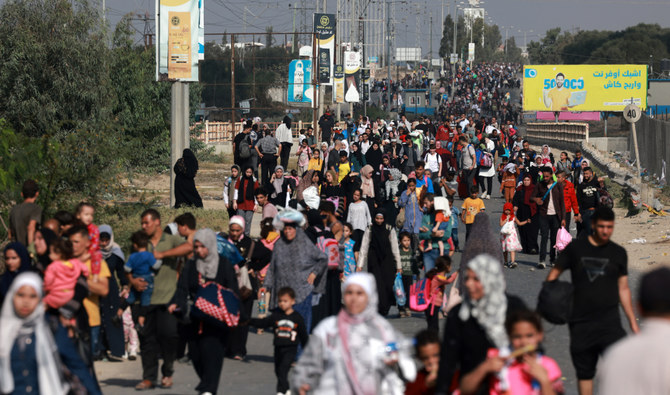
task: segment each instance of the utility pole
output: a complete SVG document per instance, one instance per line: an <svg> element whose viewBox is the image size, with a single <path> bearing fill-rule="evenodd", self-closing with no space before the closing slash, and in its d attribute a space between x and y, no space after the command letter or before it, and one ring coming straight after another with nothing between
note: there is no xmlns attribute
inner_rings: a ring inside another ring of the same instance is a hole
<svg viewBox="0 0 670 395"><path fill-rule="evenodd" d="M390 12L390 1L386 0L387 18L387 25L386 29L387 35L386 39L387 47L386 53L387 65L387 98L388 112L390 113L392 108L391 101L391 48L390 44L391 40L390 29L390 19L391 21Z"/></svg>
<svg viewBox="0 0 670 395"><path fill-rule="evenodd" d="M295 22L296 16L296 12L297 10L294 3L293 6L290 3L288 7L293 9L293 20L292 24L293 28L292 45L292 51L295 55L296 47L296 26Z"/></svg>
<svg viewBox="0 0 670 395"><path fill-rule="evenodd" d="M452 13L453 25L453 35L452 39L453 45L452 54L456 53L457 34L457 30L458 16L456 12L456 0L454 0L454 12ZM451 64L452 74L451 93L450 98L452 102L454 101L455 91L455 86L454 82L455 76L455 71L456 61ZM451 54L449 58L451 59Z"/></svg>
<svg viewBox="0 0 670 395"><path fill-rule="evenodd" d="M429 56L429 62L430 68L428 69L432 70L433 47L433 18L431 14L430 21L430 38L429 43L430 47Z"/></svg>

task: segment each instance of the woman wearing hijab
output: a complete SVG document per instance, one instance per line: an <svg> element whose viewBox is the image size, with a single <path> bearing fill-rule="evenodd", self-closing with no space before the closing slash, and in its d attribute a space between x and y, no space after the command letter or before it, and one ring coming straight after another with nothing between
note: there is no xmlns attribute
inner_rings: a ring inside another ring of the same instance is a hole
<svg viewBox="0 0 670 395"><path fill-rule="evenodd" d="M325 179L321 186L321 201L326 200L332 202L336 209L336 216L339 218L344 218L345 208L346 204L344 191L338 180L338 176L336 172L332 170L328 170L325 175Z"/></svg>
<svg viewBox="0 0 670 395"><path fill-rule="evenodd" d="M15 278L21 273L32 270L31 263L28 252L25 246L19 242L10 242L5 248L3 252L4 254L5 272L0 277L0 306L2 304L6 295L7 295L11 285Z"/></svg>
<svg viewBox="0 0 670 395"><path fill-rule="evenodd" d="M285 176L284 167L276 165L274 173L271 178L271 183L272 187L271 190L270 201L278 208L282 208L287 206L287 193L293 191L296 185L294 180Z"/></svg>
<svg viewBox="0 0 670 395"><path fill-rule="evenodd" d="M35 232L34 243L34 252L31 254L32 262L38 272L43 275L46 268L51 262L49 255L49 250L51 245L59 236L50 229L46 228L42 228Z"/></svg>
<svg viewBox="0 0 670 395"><path fill-rule="evenodd" d="M44 310L42 280L37 273L20 273L9 288L0 315L0 392L4 394L26 394L33 393L63 395L72 391L78 393L101 394L100 389L76 351L74 344L68 337L67 332L58 322L57 318L47 321ZM64 376L64 365L72 375L77 377L82 388L71 388Z"/></svg>
<svg viewBox="0 0 670 395"><path fill-rule="evenodd" d="M194 154L189 148L183 149L183 156L176 162L174 167L175 177L175 208L190 206L203 208L202 200L196 188L194 179L197 173L199 167L198 162Z"/></svg>
<svg viewBox="0 0 670 395"><path fill-rule="evenodd" d="M237 181L233 207L237 210L237 214L244 218L245 224L244 235L249 236L251 228L251 222L253 218L253 214L257 206L255 196L255 191L259 186L253 175L253 169L248 165L244 170L242 177Z"/></svg>
<svg viewBox="0 0 670 395"><path fill-rule="evenodd" d="M272 310L278 306L277 292L284 287L291 287L296 293L294 308L303 318L308 329L311 330L312 306L312 294L322 295L325 291L327 263L327 257L309 238L302 228L305 224L305 219L302 213L290 208L280 211L273 221L273 226L281 233L281 237L275 244L269 268L265 280L265 286L271 293L271 297L268 310Z"/></svg>
<svg viewBox="0 0 670 395"><path fill-rule="evenodd" d="M385 216L385 223L394 227L396 223L396 219L399 211L398 206L399 197L407 187L406 183L402 179L402 174L400 170L396 168L390 168L388 171L388 178L384 185L384 199L382 204Z"/></svg>
<svg viewBox="0 0 670 395"><path fill-rule="evenodd" d="M413 381L416 375L416 368L408 348L402 346L408 342L404 336L396 331L391 324L377 313L378 296L374 277L367 273L356 273L348 277L342 288L344 306L337 315L326 318L316 327L304 352L294 369L291 379L292 393L340 394L344 395L403 394L404 385L398 374L408 381ZM389 345L397 345L397 351L393 349L389 350Z"/></svg>
<svg viewBox="0 0 670 395"><path fill-rule="evenodd" d="M313 199L319 196L320 179L319 172L312 170L308 170L302 177L296 189L296 197L297 203L307 210L309 208L314 209L318 209L318 204L320 199ZM307 190L307 202L305 194ZM309 188L313 188L310 191ZM314 206L316 202L316 208Z"/></svg>
<svg viewBox="0 0 670 395"><path fill-rule="evenodd" d="M370 212L372 213L376 212L377 200L379 196L376 184L374 178L374 171L373 167L369 164L364 166L361 170L360 174L361 184L360 189L362 190L362 194L361 199L367 203Z"/></svg>
<svg viewBox="0 0 670 395"><path fill-rule="evenodd" d="M351 153L350 157L351 163L351 172L357 173L367 164L365 156L363 155L358 142L351 143Z"/></svg>
<svg viewBox="0 0 670 395"><path fill-rule="evenodd" d="M124 269L125 257L119 245L114 242L114 236L113 231L110 225L104 224L99 226L100 238L100 250L103 258L107 264L112 275L109 282L109 291L107 295L100 298L101 323L102 323L103 334L107 341L106 343L109 349L109 353L107 356L110 361L123 361L122 357L125 349L123 328L119 323L117 313L120 303L120 297L119 284L124 287L129 283Z"/></svg>
<svg viewBox="0 0 670 395"><path fill-rule="evenodd" d="M521 299L505 294L506 290L501 261L487 254L481 254L468 261L465 265L463 301L450 310L447 317L441 351L439 373L435 393L452 393L450 386L457 371L459 372L459 380L485 362L489 348L500 348L508 345L508 338L504 326L507 314L511 311L525 308ZM488 379L475 394L488 394Z"/></svg>
<svg viewBox="0 0 670 395"><path fill-rule="evenodd" d="M393 283L396 275L401 269L400 254L398 244L398 239L394 227L390 225L386 225L383 211L378 211L375 216L373 223L368 227L363 236L357 264L357 270L363 270L367 266L367 271L374 276L379 294L379 302L378 311L382 316L386 316L391 306L395 304L395 298L393 290Z"/></svg>
<svg viewBox="0 0 670 395"><path fill-rule="evenodd" d="M186 263L179 279L177 291L167 311L174 313L178 306L182 312L187 311L187 299L194 300L199 287L205 282L212 281L238 294L238 282L232 264L225 258L218 254L216 236L212 229L199 229L194 236L194 258ZM200 394L207 393L216 394L222 369L227 339L231 330L225 330L206 322L194 319L190 324L189 333L189 350L194 368L200 379L200 383L195 388Z"/></svg>
<svg viewBox="0 0 670 395"><path fill-rule="evenodd" d="M517 218L521 221L531 220L528 224L519 228L519 236L524 254L538 254L538 242L539 224L537 204L533 201L532 196L535 186L530 175L525 175L521 185L517 188L512 201Z"/></svg>
<svg viewBox="0 0 670 395"><path fill-rule="evenodd" d="M365 158L368 165L372 166L375 172L378 172L382 163L383 153L379 146L379 144L376 140L373 141L371 146L365 154Z"/></svg>

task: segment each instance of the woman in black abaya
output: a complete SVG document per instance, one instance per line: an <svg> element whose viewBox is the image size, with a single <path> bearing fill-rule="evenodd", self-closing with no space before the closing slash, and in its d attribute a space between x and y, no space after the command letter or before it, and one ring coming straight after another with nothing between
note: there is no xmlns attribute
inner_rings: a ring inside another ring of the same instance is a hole
<svg viewBox="0 0 670 395"><path fill-rule="evenodd" d="M393 290L393 285L396 274L401 271L401 264L396 232L392 226L384 224L384 212L380 210L376 214L373 222L364 233L359 254L359 259L356 270L361 271L367 261L367 271L375 277L379 298L378 311L380 315L385 316L387 315L391 306L395 304L395 298Z"/></svg>
<svg viewBox="0 0 670 395"><path fill-rule="evenodd" d="M203 208L202 200L196 188L194 179L198 170L198 162L193 152L189 148L183 150L183 156L176 162L174 168L175 176L175 208L190 206Z"/></svg>

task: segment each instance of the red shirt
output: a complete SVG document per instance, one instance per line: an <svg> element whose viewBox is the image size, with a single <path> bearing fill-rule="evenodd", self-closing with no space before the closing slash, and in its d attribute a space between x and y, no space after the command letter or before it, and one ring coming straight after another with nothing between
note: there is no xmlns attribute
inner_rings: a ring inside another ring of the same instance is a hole
<svg viewBox="0 0 670 395"><path fill-rule="evenodd" d="M564 193L565 205L566 213L573 211L575 215L579 215L579 209L574 184L569 181L570 180L565 180L564 189Z"/></svg>
<svg viewBox="0 0 670 395"><path fill-rule="evenodd" d="M254 210L255 202L255 198L251 199L252 200L247 200L245 195L246 189L246 185L249 181L242 178L237 181L236 186L238 197L237 207L241 210L250 211ZM254 182L254 191L259 188L258 182ZM245 184L243 189L241 183L243 180ZM244 199L241 203L239 199Z"/></svg>

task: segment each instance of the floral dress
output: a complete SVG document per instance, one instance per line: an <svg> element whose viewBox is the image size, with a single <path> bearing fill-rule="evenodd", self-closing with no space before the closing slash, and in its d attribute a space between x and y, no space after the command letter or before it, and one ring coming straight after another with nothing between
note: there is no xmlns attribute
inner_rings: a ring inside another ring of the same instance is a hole
<svg viewBox="0 0 670 395"><path fill-rule="evenodd" d="M517 252L522 250L522 247L520 243L519 238L518 232L516 227L514 224L514 219L508 217L507 223L512 222L512 227L513 231L509 234L505 234L501 233L500 238L501 236L501 240L502 248L503 252L510 252L514 251Z"/></svg>

